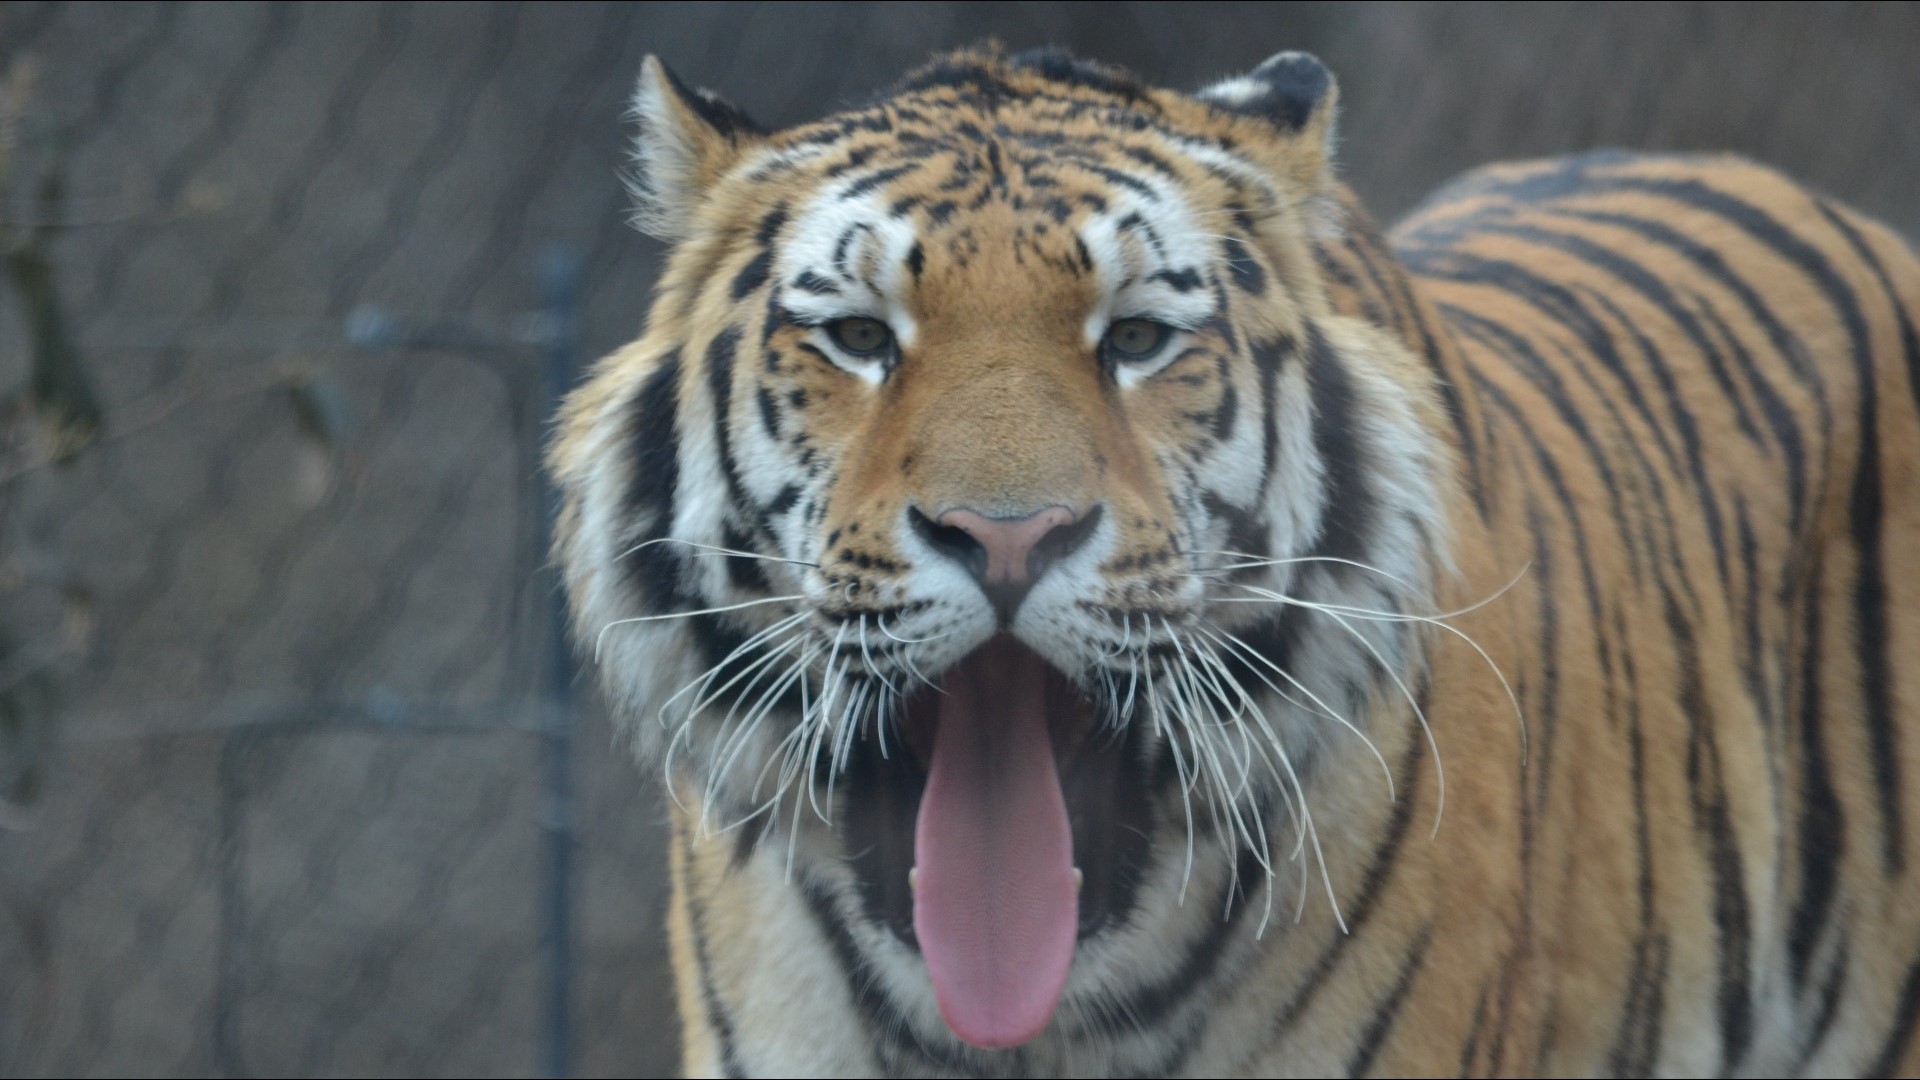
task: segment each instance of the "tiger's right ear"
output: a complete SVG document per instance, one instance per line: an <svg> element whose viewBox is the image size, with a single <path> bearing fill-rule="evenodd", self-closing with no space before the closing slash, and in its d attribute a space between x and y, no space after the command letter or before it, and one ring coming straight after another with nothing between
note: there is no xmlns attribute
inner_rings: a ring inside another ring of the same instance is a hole
<svg viewBox="0 0 1920 1080"><path fill-rule="evenodd" d="M1278 153L1265 163L1311 192L1325 191L1331 183L1331 163L1338 99L1337 85L1328 69L1315 57L1305 52L1289 51L1276 54L1242 76L1221 81L1199 91L1193 96L1222 111L1263 120L1277 137Z"/></svg>
<svg viewBox="0 0 1920 1080"><path fill-rule="evenodd" d="M734 106L707 91L691 89L668 70L655 55L645 57L631 111L640 126L635 142L636 171L629 185L636 201L634 222L643 232L670 243L684 238L703 194L766 132Z"/></svg>

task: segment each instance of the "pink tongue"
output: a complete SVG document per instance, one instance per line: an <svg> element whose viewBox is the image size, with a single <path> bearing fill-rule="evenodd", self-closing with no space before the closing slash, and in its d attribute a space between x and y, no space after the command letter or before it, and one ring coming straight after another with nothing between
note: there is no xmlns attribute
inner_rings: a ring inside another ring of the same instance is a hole
<svg viewBox="0 0 1920 1080"><path fill-rule="evenodd" d="M1058 1003L1075 946L1078 912L1070 824L1056 771L1045 710L1047 670L1043 660L1007 638L996 638L964 661L946 681L946 694L939 698L934 752L916 823L914 924L943 1018L959 1039L986 1048L1012 1047L1033 1038L1047 1025Z"/></svg>

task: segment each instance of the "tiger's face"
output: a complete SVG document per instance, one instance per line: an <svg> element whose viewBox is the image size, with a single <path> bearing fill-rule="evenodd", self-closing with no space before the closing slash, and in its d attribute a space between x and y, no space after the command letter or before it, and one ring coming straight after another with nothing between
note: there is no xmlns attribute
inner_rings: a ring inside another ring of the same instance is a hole
<svg viewBox="0 0 1920 1080"><path fill-rule="evenodd" d="M643 340L607 361L570 402L552 463L569 496L560 541L578 627L637 743L703 830L740 830L741 858L779 860L843 912L901 1009L938 1017L963 1043L1004 1048L1036 1037L1061 1005L1123 969L1175 919L1191 882L1239 875L1253 904L1293 851L1303 877L1311 859L1302 785L1360 716L1366 699L1418 649L1402 623L1303 618L1311 610L1401 611L1420 606L1443 543L1444 451L1430 438L1429 395L1403 350L1330 310L1310 241L1337 226L1326 167L1334 91L1318 62L1292 53L1194 95L1144 88L1108 70L1043 54L960 53L913 76L878 104L771 135L649 62L639 94L642 223L677 244Z"/></svg>

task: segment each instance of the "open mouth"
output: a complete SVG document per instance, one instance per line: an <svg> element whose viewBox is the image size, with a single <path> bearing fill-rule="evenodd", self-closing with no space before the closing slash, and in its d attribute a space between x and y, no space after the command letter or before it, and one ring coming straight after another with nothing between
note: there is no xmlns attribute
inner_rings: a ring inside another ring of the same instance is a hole
<svg viewBox="0 0 1920 1080"><path fill-rule="evenodd" d="M1101 721L1101 709L1069 679L1016 639L1003 633L987 642L907 702L898 728L909 747L883 755L869 744L849 770L848 848L870 913L924 955L942 1016L957 1037L978 1047L1003 1048L1026 1042L1044 1030L1058 1004L1077 942L1125 916L1146 854L1149 814L1133 726L1117 731Z"/></svg>

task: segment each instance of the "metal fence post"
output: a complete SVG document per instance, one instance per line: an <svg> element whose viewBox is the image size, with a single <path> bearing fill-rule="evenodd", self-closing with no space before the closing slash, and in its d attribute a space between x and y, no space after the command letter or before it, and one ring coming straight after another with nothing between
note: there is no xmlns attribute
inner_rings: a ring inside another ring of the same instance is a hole
<svg viewBox="0 0 1920 1080"><path fill-rule="evenodd" d="M545 824L549 847L548 940L549 981L547 1070L550 1076L565 1077L572 1073L572 888L573 801L571 768L573 660L566 632L565 601L557 566L549 564L548 642L546 703L550 709L544 731L548 788ZM547 418L553 416L578 371L581 336L580 296L582 259L571 249L553 248L543 254L539 267L543 369L541 410L533 430L535 439L543 437ZM540 484L546 501L549 542L560 508L560 495L543 469Z"/></svg>

